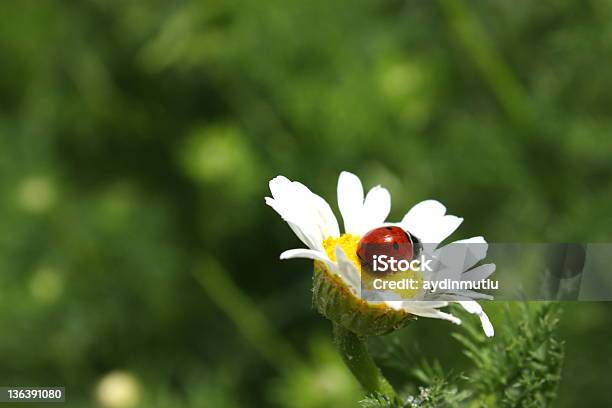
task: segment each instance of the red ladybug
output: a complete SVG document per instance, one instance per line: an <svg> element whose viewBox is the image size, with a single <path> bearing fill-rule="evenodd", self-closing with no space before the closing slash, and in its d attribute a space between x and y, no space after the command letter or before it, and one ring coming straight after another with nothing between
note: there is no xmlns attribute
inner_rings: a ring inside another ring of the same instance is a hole
<svg viewBox="0 0 612 408"><path fill-rule="evenodd" d="M420 253L420 241L408 232L399 227L393 226L375 228L368 232L360 239L357 249L357 254L363 268L372 273L376 273L373 269L373 261L375 256L387 255L388 259L392 257L399 261L403 259L410 261Z"/></svg>

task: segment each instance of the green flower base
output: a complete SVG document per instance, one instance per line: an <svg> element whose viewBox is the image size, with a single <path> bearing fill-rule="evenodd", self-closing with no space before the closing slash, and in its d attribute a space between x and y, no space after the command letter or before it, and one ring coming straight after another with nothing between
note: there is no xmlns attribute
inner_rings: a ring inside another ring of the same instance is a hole
<svg viewBox="0 0 612 408"><path fill-rule="evenodd" d="M321 314L335 323L360 336L383 335L404 327L416 316L401 310L395 310L382 303L371 303L357 297L347 286L339 276L332 275L326 265L316 260L314 269L313 284L313 305Z"/></svg>

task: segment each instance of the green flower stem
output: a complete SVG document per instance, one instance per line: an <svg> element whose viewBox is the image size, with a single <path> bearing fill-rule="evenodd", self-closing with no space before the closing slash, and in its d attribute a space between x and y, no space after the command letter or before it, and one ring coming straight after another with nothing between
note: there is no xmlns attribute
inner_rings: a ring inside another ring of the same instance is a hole
<svg viewBox="0 0 612 408"><path fill-rule="evenodd" d="M395 398L395 392L390 383L386 380L368 352L367 345L364 337L361 337L337 324L333 322L333 331L334 341L340 352L345 363L360 383L367 393L380 393L385 395L392 400Z"/></svg>

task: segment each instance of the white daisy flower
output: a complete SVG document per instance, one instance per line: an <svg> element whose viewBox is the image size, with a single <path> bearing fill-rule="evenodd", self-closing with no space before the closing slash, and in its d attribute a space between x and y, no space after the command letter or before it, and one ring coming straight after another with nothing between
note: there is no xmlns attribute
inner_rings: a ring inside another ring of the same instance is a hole
<svg viewBox="0 0 612 408"><path fill-rule="evenodd" d="M360 238L370 230L387 225L396 225L416 236L422 243L424 253L439 261L444 268L436 270L435 276L428 276L427 279L441 280L445 278L478 280L487 278L495 269L494 263L473 267L486 256L487 244L482 236L455 242L439 248L440 244L458 228L464 219L451 215L446 215L446 207L436 200L422 201L409 210L399 223L385 223L391 207L391 197L389 191L380 186L373 187L365 195L360 179L352 173L342 172L339 177L337 191L338 206L344 223L344 234L340 233L339 225L328 203L299 182L290 180L283 176L277 176L269 182L272 197L266 197L265 201L285 220L307 248L289 249L280 255L280 259L305 258L315 260L315 283L314 296L324 300L316 302L319 309L326 316L359 334L380 334L402 326L406 320L417 316L444 319L460 325L461 320L455 316L440 310L452 303L459 303L467 312L478 315L486 336L493 336L494 329L482 307L471 298L487 297L475 292L468 297L464 292L448 292L434 296L422 289L414 293L409 301L387 294L381 302L366 301L361 298L361 264L357 256L357 248ZM370 314L367 321L358 321L360 310ZM443 260L456 258L462 260L459 266ZM329 296L342 297L343 301L329 300ZM457 257L457 248L463 248L465 253ZM371 331L365 326L370 324L378 327ZM321 283L316 277L320 275L325 282ZM451 245L472 243L481 245Z"/></svg>

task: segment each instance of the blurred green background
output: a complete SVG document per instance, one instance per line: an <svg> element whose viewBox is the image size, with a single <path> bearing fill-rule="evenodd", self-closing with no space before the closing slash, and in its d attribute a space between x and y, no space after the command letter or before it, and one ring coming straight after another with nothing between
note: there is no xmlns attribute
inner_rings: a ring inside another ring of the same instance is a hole
<svg viewBox="0 0 612 408"><path fill-rule="evenodd" d="M435 197L466 219L456 238L483 234L490 242L608 241L612 233L612 2L599 0L542 2L518 1L265 1L25 1L1 3L0 9L0 385L66 385L69 406L139 407L353 407L363 395L332 347L329 324L310 308L311 265L306 261L279 262L279 252L300 245L290 230L264 202L268 179L280 174L302 181L335 205L336 180L341 169L359 173L367 187L381 183L393 192L392 219L398 219L417 201ZM612 305L603 303L566 303L561 330L567 353L557 406L609 406L609 371L612 366ZM414 360L438 359L446 370L460 371L468 364L447 322L424 319L397 334L413 351ZM485 305L495 322L502 323L501 305Z"/></svg>

